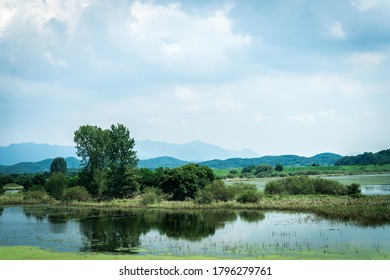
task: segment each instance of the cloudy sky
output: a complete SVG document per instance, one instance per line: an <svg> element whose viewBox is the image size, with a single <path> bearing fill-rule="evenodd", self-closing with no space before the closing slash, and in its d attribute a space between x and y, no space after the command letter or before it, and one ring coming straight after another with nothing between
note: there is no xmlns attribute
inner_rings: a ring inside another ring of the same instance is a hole
<svg viewBox="0 0 390 280"><path fill-rule="evenodd" d="M250 148L262 155L295 154L308 156L327 151L348 155L390 148L390 0L286 0L208 1L182 0L176 1L30 0L1 0L0 7L0 145L33 141L39 143L73 145L73 133L80 125L89 124L107 128L112 124L122 123L128 127L136 141L146 139L176 143L184 143L199 140L235 150Z"/></svg>

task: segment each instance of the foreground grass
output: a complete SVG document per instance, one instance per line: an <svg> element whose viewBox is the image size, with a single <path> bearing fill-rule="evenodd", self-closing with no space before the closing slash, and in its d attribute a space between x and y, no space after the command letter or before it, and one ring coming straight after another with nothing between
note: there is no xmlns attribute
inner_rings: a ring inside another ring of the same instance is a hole
<svg viewBox="0 0 390 280"><path fill-rule="evenodd" d="M268 260L354 260L365 259L378 260L389 259L389 255L380 254L373 252L360 252L353 249L346 251L325 251L321 249L302 252L294 251L281 254L259 255L251 257L245 257L241 258L237 257L214 257L198 255L185 256L161 255L138 255L114 254L92 253L68 252L59 252L51 251L36 247L30 246L0 246L0 260L225 260L232 259L253 260L257 259Z"/></svg>

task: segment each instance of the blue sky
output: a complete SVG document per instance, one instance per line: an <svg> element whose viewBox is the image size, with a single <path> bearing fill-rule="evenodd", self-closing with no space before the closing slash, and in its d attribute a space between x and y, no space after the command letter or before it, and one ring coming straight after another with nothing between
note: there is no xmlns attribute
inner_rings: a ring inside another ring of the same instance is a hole
<svg viewBox="0 0 390 280"><path fill-rule="evenodd" d="M146 139L176 143L183 143L199 140L235 150L250 148L262 155L290 154L309 155L328 151L347 155L390 148L390 0L343 0L315 1L311 0L195 1L111 1L91 0L71 1L51 0L41 1L5 0L0 2L0 145L32 141L40 143L73 145L73 133L80 125L89 124L107 128L112 124L123 123L128 127L136 141Z"/></svg>

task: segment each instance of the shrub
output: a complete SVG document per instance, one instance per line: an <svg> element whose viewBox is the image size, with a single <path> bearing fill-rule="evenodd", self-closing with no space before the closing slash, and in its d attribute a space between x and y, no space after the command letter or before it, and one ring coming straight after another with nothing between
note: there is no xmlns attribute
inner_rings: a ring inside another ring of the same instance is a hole
<svg viewBox="0 0 390 280"><path fill-rule="evenodd" d="M360 185L355 183L352 184L347 187L347 193L350 195L361 194L361 192Z"/></svg>
<svg viewBox="0 0 390 280"><path fill-rule="evenodd" d="M239 176L239 171L235 169L231 170L230 169L228 176L227 174L227 178L235 178Z"/></svg>
<svg viewBox="0 0 390 280"><path fill-rule="evenodd" d="M349 192L348 188L342 184L336 181L319 178L311 178L307 176L292 176L277 180L267 183L264 192L268 194L289 194L293 195L308 194L320 194L343 195L348 194ZM352 192L356 191L351 189L351 193Z"/></svg>
<svg viewBox="0 0 390 280"><path fill-rule="evenodd" d="M91 199L91 196L85 187L77 186L73 187L67 188L63 191L62 198L65 201L86 201Z"/></svg>
<svg viewBox="0 0 390 280"><path fill-rule="evenodd" d="M45 192L45 190L44 186L40 185L33 185L30 189L29 191L40 191Z"/></svg>
<svg viewBox="0 0 390 280"><path fill-rule="evenodd" d="M156 188L148 187L146 188L145 188L144 192L141 196L140 203L142 205L150 205L160 203L163 199L162 191Z"/></svg>
<svg viewBox="0 0 390 280"><path fill-rule="evenodd" d="M275 166L275 170L279 172L283 171L284 170L284 166L282 164L278 164Z"/></svg>
<svg viewBox="0 0 390 280"><path fill-rule="evenodd" d="M314 182L315 190L317 194L324 194L339 195L343 195L347 193L347 188L342 184L336 181L332 180L328 180L320 178L316 178Z"/></svg>
<svg viewBox="0 0 390 280"><path fill-rule="evenodd" d="M48 203L53 201L53 197L52 199L45 191L41 190L32 190L23 194L23 198L24 202L29 203Z"/></svg>
<svg viewBox="0 0 390 280"><path fill-rule="evenodd" d="M315 192L314 184L313 180L306 176L297 176L295 177L289 177L285 178L286 189L290 195L291 194L295 195L302 194L314 194Z"/></svg>
<svg viewBox="0 0 390 280"><path fill-rule="evenodd" d="M213 182L205 187L205 189L209 190L213 193L216 200L226 202L234 199L235 194L233 190L225 185L223 181L219 180L214 180Z"/></svg>
<svg viewBox="0 0 390 280"><path fill-rule="evenodd" d="M271 165L267 164L261 164L263 165L256 166L254 171L254 175L259 178L265 177L270 175L274 168Z"/></svg>
<svg viewBox="0 0 390 280"><path fill-rule="evenodd" d="M50 177L47 183L46 188L47 192L53 197L56 199L61 199L63 192L67 185L67 178L64 174L60 173L53 173Z"/></svg>
<svg viewBox="0 0 390 280"><path fill-rule="evenodd" d="M244 190L244 191L239 193L236 199L237 202L242 203L256 203L260 200L262 195L259 190Z"/></svg>
<svg viewBox="0 0 390 280"><path fill-rule="evenodd" d="M214 180L212 183L208 184L205 188L198 191L196 197L197 202L203 204L201 203L207 204L211 203L214 201L221 201L226 202L234 199L235 195L235 193L233 189L229 187L226 186L223 181L219 180Z"/></svg>
<svg viewBox="0 0 390 280"><path fill-rule="evenodd" d="M230 191L235 198L237 202L242 203L257 203L260 199L262 195L262 194L255 185L251 184L243 183L235 183L228 187Z"/></svg>
<svg viewBox="0 0 390 280"><path fill-rule="evenodd" d="M199 204L210 204L216 200L215 197L215 196L211 189L207 188L205 188L198 191L196 197L196 202Z"/></svg>
<svg viewBox="0 0 390 280"><path fill-rule="evenodd" d="M288 193L284 184L282 180L275 180L277 181L272 181L267 183L264 190L265 193L268 194L276 195L276 194L280 195L284 194L288 194Z"/></svg>

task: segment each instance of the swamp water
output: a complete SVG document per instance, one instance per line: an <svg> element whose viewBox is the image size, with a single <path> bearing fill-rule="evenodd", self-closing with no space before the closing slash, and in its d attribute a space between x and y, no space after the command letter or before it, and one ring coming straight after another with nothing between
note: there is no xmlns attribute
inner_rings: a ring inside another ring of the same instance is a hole
<svg viewBox="0 0 390 280"><path fill-rule="evenodd" d="M270 255L283 256L302 254L309 256L314 253L318 255L346 254L358 258L369 259L373 258L390 259L390 224L366 226L347 222L327 220L312 214L302 213L249 211L182 211L152 210L111 211L29 206L19 207L0 207L0 246L36 246L51 250L66 252L102 252L107 253L191 256L200 255L238 258L245 257L258 257Z"/></svg>

